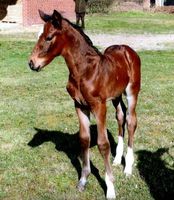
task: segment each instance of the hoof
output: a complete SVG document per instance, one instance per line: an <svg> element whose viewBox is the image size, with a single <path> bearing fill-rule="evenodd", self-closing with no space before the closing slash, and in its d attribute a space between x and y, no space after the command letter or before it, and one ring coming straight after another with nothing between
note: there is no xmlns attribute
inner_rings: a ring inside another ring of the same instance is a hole
<svg viewBox="0 0 174 200"><path fill-rule="evenodd" d="M125 173L126 177L130 177L132 174L132 169L130 168L125 168L124 171L124 175Z"/></svg>
<svg viewBox="0 0 174 200"><path fill-rule="evenodd" d="M108 200L115 199L116 199L116 195L114 189L107 191L106 199Z"/></svg>
<svg viewBox="0 0 174 200"><path fill-rule="evenodd" d="M114 166L121 165L121 162L122 158L118 157L120 158L116 157L115 158L112 165Z"/></svg>
<svg viewBox="0 0 174 200"><path fill-rule="evenodd" d="M77 189L80 191L78 192L83 192L85 189L86 181L82 179L83 180L80 180L77 186Z"/></svg>
<svg viewBox="0 0 174 200"><path fill-rule="evenodd" d="M78 184L77 187L77 188L79 192L83 192L85 189L85 188L82 184Z"/></svg>

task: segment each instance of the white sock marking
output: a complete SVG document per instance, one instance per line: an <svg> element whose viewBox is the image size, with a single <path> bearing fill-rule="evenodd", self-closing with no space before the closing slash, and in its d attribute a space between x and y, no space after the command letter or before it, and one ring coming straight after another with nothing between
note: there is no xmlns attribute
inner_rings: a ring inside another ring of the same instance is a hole
<svg viewBox="0 0 174 200"><path fill-rule="evenodd" d="M123 141L123 137L119 136L118 137L118 144L116 150L116 155L113 162L113 165L117 165L121 164L121 161L123 153L123 149L124 145Z"/></svg>
<svg viewBox="0 0 174 200"><path fill-rule="evenodd" d="M132 166L134 162L134 160L133 149L129 147L128 146L126 157L125 156L126 165L124 171L124 173L127 175L131 175L132 173Z"/></svg>
<svg viewBox="0 0 174 200"><path fill-rule="evenodd" d="M84 186L85 186L87 181L85 177L83 177L80 179L80 183Z"/></svg>
<svg viewBox="0 0 174 200"><path fill-rule="evenodd" d="M107 186L107 190L106 197L108 199L115 199L116 197L114 186L113 182L112 182L106 172L105 177L105 181Z"/></svg>

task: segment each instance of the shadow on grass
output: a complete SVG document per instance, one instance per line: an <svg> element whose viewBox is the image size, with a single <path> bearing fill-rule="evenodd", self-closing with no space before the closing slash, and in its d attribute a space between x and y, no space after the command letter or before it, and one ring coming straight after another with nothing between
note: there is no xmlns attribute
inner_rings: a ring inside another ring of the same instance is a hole
<svg viewBox="0 0 174 200"><path fill-rule="evenodd" d="M151 194L155 200L170 200L174 199L174 170L172 169L174 166L167 167L167 163L163 160L162 161L162 156L167 153L171 160L173 160L173 158L169 153L169 148L161 148L156 151L157 152L152 152L145 150L141 150L137 152L138 158L138 163L137 167L140 173L141 178L146 181L147 184L149 188Z"/></svg>
<svg viewBox="0 0 174 200"><path fill-rule="evenodd" d="M75 169L76 169L78 176L79 180L80 179L81 173L81 167L80 162L78 158L80 155L80 149L79 132L78 132L74 134L65 133L60 131L42 130L42 129L35 128L36 132L32 139L28 144L30 146L34 148L46 142L51 142L55 144L55 148L59 151L63 152L67 155ZM99 170L93 165L92 161L90 161L91 169L91 173L95 176L99 183L105 194L106 196L106 186L105 182L101 177L99 173ZM90 128L91 140L90 148L96 146L97 144L97 129L96 125L92 125ZM111 145L111 152L114 157L115 155L116 144L112 135L109 131L107 131L109 140Z"/></svg>

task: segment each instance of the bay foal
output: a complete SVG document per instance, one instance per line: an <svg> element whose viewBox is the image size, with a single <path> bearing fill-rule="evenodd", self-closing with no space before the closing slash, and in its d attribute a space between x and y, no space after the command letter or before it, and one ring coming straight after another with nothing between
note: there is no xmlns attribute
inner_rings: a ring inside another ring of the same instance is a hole
<svg viewBox="0 0 174 200"><path fill-rule="evenodd" d="M81 177L78 184L78 187L80 191L84 190L90 170L89 150L90 142L90 134L89 130L90 122L90 111L95 117L97 125L98 137L97 141L99 150L103 158L106 172L105 175L105 180L107 187L106 197L109 199L115 198L116 194L115 193L113 181L113 176L110 163L110 144L107 136L106 121L106 101L111 100L116 110L116 119L117 117L119 131L118 144L116 151L116 156L114 160L114 164L120 164L123 153L123 147L124 127L127 123L128 135L128 146L125 160L126 164L124 172L127 174L132 174L132 167L134 159L133 152L133 138L137 123L136 113L135 110L137 102L138 94L140 90L140 59L136 52L126 45L114 45L107 48L102 55L93 45L91 41L85 33L79 28L66 19L58 12L55 9L52 15L48 15L41 11L39 11L41 17L45 23L43 32L40 36L38 41L34 48L29 60L29 65L32 70L39 71L51 62L55 57L60 55L64 57L69 70L69 78L67 86L67 90L74 101L76 111L78 116L80 127L80 133L82 167ZM126 95L128 105L127 116L126 115L126 108L122 100L122 94Z"/></svg>

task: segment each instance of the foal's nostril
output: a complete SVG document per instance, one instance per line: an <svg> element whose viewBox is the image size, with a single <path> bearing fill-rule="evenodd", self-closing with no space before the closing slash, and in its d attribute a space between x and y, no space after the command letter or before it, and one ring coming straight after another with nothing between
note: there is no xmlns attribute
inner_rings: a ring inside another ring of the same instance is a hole
<svg viewBox="0 0 174 200"><path fill-rule="evenodd" d="M33 61L31 60L30 59L29 63L28 63L31 70L39 72L41 69L40 65L36 67Z"/></svg>
<svg viewBox="0 0 174 200"><path fill-rule="evenodd" d="M29 66L33 71L34 67L34 64L32 60L30 60L29 65Z"/></svg>

